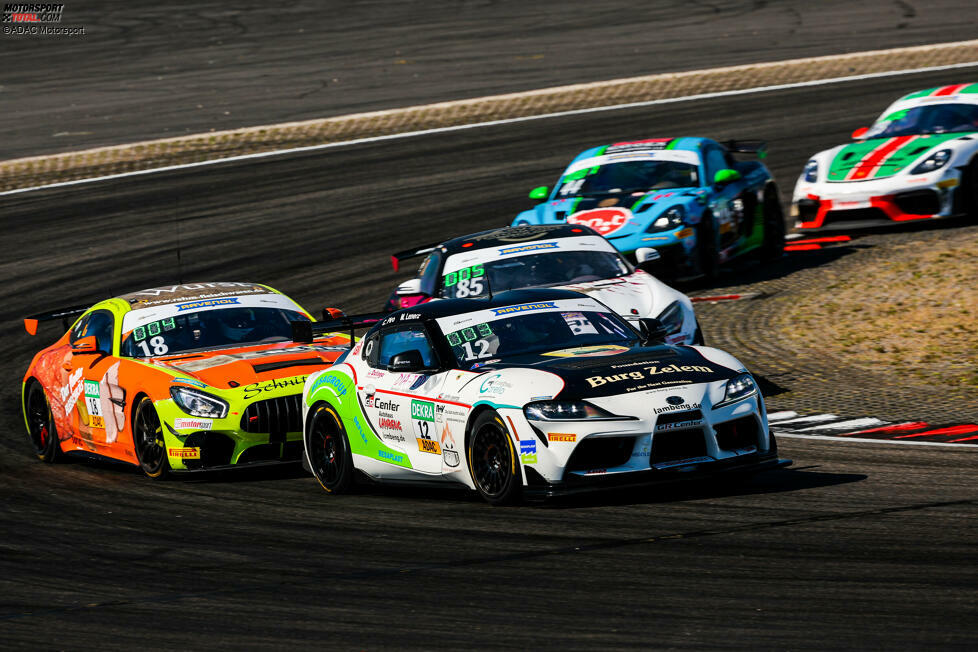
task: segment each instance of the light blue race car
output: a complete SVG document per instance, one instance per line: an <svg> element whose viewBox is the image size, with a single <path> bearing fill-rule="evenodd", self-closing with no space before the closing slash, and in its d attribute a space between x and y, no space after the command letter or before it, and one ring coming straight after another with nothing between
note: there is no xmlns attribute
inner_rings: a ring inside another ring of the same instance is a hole
<svg viewBox="0 0 978 652"><path fill-rule="evenodd" d="M589 226L638 264L660 259L658 273L677 278L716 277L720 265L752 251L766 261L782 255L786 225L777 186L770 171L759 161L734 159L733 152L765 156L764 142L756 141L729 141L723 144L707 138L683 137L621 142L589 149L578 155L565 170L552 191L545 185L532 190L530 199L547 200L518 215L512 225L571 223Z"/></svg>

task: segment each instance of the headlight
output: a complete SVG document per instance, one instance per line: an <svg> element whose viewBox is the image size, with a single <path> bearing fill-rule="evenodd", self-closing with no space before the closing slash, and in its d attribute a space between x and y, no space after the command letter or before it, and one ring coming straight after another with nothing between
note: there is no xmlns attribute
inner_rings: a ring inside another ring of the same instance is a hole
<svg viewBox="0 0 978 652"><path fill-rule="evenodd" d="M805 181L811 183L817 181L818 169L818 164L816 160L813 159L808 161L804 169L804 173L803 173Z"/></svg>
<svg viewBox="0 0 978 652"><path fill-rule="evenodd" d="M672 335L682 330L683 322L682 305L677 301L670 304L657 318L666 329L666 335Z"/></svg>
<svg viewBox="0 0 978 652"><path fill-rule="evenodd" d="M668 209L647 228L645 232L655 232L677 227L681 225L685 217L685 209L681 206L674 206Z"/></svg>
<svg viewBox="0 0 978 652"><path fill-rule="evenodd" d="M631 419L634 417L623 417L614 415L598 407L584 401L541 401L527 404L524 408L524 413L528 420L545 421L561 421L598 419L611 420Z"/></svg>
<svg viewBox="0 0 978 652"><path fill-rule="evenodd" d="M945 166L950 159L952 151L948 149L942 149L930 155L923 161L911 170L911 174L921 174L931 172Z"/></svg>
<svg viewBox="0 0 978 652"><path fill-rule="evenodd" d="M229 405L224 401L207 393L185 387L175 386L170 388L171 396L176 404L185 412L193 416L218 419L223 418L227 414Z"/></svg>
<svg viewBox="0 0 978 652"><path fill-rule="evenodd" d="M744 399L757 394L757 387L752 377L749 373L743 373L727 381L724 399L712 407L716 408L727 405Z"/></svg>

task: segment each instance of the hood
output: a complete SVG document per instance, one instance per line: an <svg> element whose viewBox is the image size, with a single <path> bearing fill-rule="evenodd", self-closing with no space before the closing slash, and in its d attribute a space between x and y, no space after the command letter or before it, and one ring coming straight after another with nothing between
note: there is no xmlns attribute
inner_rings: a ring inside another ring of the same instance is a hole
<svg viewBox="0 0 978 652"><path fill-rule="evenodd" d="M146 362L201 382L214 388L229 389L260 382L309 374L330 365L348 347L337 345L309 344L298 344L287 342L254 347L195 352L182 355L150 359Z"/></svg>
<svg viewBox="0 0 978 652"><path fill-rule="evenodd" d="M676 346L632 347L605 345L553 351L510 358L482 367L478 371L498 371L508 368L529 368L542 370L560 376L566 384L560 395L560 399L575 399L615 395L647 390L713 382L733 378L739 372L707 358L694 347Z"/></svg>
<svg viewBox="0 0 978 652"><path fill-rule="evenodd" d="M560 286L560 288L580 292L599 300L621 316L632 320L642 317L651 317L657 314L654 309L656 298L651 284L642 279L639 274L633 274L625 277Z"/></svg>
<svg viewBox="0 0 978 652"><path fill-rule="evenodd" d="M651 220L657 217L664 210L675 205L687 203L694 195L694 188L678 188L653 191L638 197L632 196L617 197L611 196L584 197L557 203L553 207L555 220L565 216L569 224L582 224L590 227L604 237L615 238L633 235L645 229Z"/></svg>
<svg viewBox="0 0 978 652"><path fill-rule="evenodd" d="M832 157L827 176L828 182L856 181L885 178L899 173L931 150L947 142L962 137L962 133L904 136L889 138L875 138L842 146Z"/></svg>

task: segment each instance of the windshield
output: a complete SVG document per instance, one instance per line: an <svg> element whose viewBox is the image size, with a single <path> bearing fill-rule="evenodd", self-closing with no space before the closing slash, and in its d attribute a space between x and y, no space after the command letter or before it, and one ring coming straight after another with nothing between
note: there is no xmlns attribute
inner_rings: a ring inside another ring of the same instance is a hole
<svg viewBox="0 0 978 652"><path fill-rule="evenodd" d="M299 312L287 309L266 307L236 307L165 316L157 320L141 323L123 336L121 355L129 357L142 358L176 354L199 349L256 343L286 341L292 338L291 321L310 321L307 316Z"/></svg>
<svg viewBox="0 0 978 652"><path fill-rule="evenodd" d="M565 300L511 307L518 310L530 305L532 311L519 312L510 316L494 315L509 308L468 313L475 319L462 319L470 324L454 330L449 320L460 321L456 318L438 320L460 368L467 369L508 357L536 353L558 352L562 350L609 345L630 347L637 344L637 335L616 314L602 310L564 310Z"/></svg>
<svg viewBox="0 0 978 652"><path fill-rule="evenodd" d="M566 175L561 179L556 198L584 197L598 195L635 193L642 194L655 190L699 186L697 167L691 164L668 160L634 160L617 162L579 170Z"/></svg>
<svg viewBox="0 0 978 652"><path fill-rule="evenodd" d="M441 296L447 298L459 298L487 296L489 292L498 293L506 290L572 284L621 277L629 274L630 270L617 253L604 251L577 251L563 250L557 252L526 255L485 262L445 274L442 280Z"/></svg>
<svg viewBox="0 0 978 652"><path fill-rule="evenodd" d="M884 117L870 128L863 137L864 139L925 134L934 134L978 131L978 105L946 103L921 106L894 112Z"/></svg>

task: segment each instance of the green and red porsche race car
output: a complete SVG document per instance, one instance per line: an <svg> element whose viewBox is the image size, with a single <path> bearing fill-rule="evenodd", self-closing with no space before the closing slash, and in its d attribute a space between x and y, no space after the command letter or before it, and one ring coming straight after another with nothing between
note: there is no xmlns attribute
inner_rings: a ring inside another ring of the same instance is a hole
<svg viewBox="0 0 978 652"><path fill-rule="evenodd" d="M302 451L301 392L307 375L330 365L350 345L348 335L328 334L300 346L291 341L291 321L313 320L309 313L290 298L266 285L240 282L210 282L151 288L102 301L88 308L69 308L25 319L28 333L36 334L39 320L76 319L65 334L34 357L24 377L22 401L29 441L40 460L51 463L66 454L88 454L135 464L149 477L159 478L171 471L190 471L299 461Z"/></svg>

